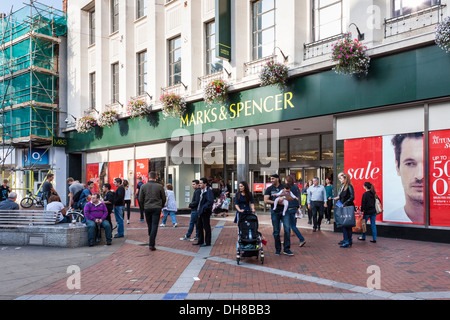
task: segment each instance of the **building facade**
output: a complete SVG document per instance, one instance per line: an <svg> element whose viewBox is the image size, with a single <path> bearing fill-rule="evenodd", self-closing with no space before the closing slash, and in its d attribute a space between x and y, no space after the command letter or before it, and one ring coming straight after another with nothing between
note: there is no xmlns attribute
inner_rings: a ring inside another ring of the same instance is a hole
<svg viewBox="0 0 450 320"><path fill-rule="evenodd" d="M41 4L29 2L17 10L2 14L0 20L1 39L0 52L0 121L1 143L0 149L1 179L9 179L9 185L18 195L19 202L25 195L37 195L42 183L49 172L54 174L54 183L64 202L66 185L66 163L65 140L62 133L66 108L66 69L66 16L64 12Z"/></svg>
<svg viewBox="0 0 450 320"><path fill-rule="evenodd" d="M450 114L450 58L434 42L436 25L448 15L447 1L355 0L319 1L271 0L249 1L222 0L180 1L111 0L67 2L68 26L68 119L75 119L67 130L69 175L97 182L97 188L116 177L128 179L134 189L137 176L147 177L149 171L158 171L160 182L173 184L178 208L186 208L192 195L191 180L203 176L210 177L216 190L220 191L220 179L230 185L234 194L238 181L248 181L260 210L264 210L263 194L273 172L283 177L291 175L300 186L317 175L323 183L328 176L338 188L337 173L346 172L351 176L356 189L357 205L363 193L362 182L372 181L383 201L385 212L377 218L386 233L407 237L438 238L450 230L449 172L445 145L450 136L450 123L446 120ZM368 75L350 76L335 73L331 56L334 45L350 33L351 39L359 38L366 47L371 60ZM289 68L287 87L261 86L260 74L267 62L279 62ZM109 127L96 127L85 134L75 131L75 120L87 115L97 117L110 109L119 114L119 121ZM412 178L413 195L409 192L406 175L402 171L402 143L407 143L414 135L421 143L411 148L422 156L406 166L422 173ZM205 87L213 80L223 80L230 84L227 102L209 105L204 102ZM186 102L186 111L179 117L165 117L160 97L168 92L182 96ZM128 104L139 98L152 108L144 118L130 118ZM393 142L404 138L397 149Z"/></svg>

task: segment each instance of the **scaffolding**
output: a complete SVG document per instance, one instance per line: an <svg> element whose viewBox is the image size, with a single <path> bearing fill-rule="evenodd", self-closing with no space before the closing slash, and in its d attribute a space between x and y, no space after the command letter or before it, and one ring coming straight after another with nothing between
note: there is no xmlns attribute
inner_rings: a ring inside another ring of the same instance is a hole
<svg viewBox="0 0 450 320"><path fill-rule="evenodd" d="M66 13L35 1L31 0L20 9L0 17L0 128L2 153L1 160L2 179L7 175L13 177L12 171L16 170L17 163L8 165L6 161L16 149L27 149L31 151L35 146L45 150L45 154L52 146L52 138L58 133L59 110L58 91L59 79L58 66L59 46L61 42L60 36L66 35L67 29L67 20ZM30 172L25 172L28 188L32 188L33 175L31 171L39 159L34 159L34 162L24 163L23 169Z"/></svg>

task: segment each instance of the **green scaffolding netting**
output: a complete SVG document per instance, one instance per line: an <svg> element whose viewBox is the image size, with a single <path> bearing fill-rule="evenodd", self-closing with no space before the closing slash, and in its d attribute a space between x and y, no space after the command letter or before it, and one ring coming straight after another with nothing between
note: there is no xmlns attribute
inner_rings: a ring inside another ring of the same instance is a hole
<svg viewBox="0 0 450 320"><path fill-rule="evenodd" d="M4 38L3 42L11 41L32 31L38 33L50 36L59 36L64 35L67 31L67 17L65 13L57 9L35 2L33 4L29 4L0 20L0 35Z"/></svg>
<svg viewBox="0 0 450 320"><path fill-rule="evenodd" d="M8 47L0 51L0 77L9 75L32 66L40 67L49 71L55 71L55 60L56 58L53 53L54 49L54 45L50 42L39 38L29 38Z"/></svg>
<svg viewBox="0 0 450 320"><path fill-rule="evenodd" d="M4 138L19 138L28 136L51 137L56 128L57 111L51 106L46 106L42 104L56 104L58 79L56 67L57 62L55 54L55 42L45 36L56 37L67 33L67 18L65 13L37 2L33 2L10 14L0 20L0 78L0 115L2 126L1 133Z"/></svg>
<svg viewBox="0 0 450 320"><path fill-rule="evenodd" d="M55 82L56 84L56 76L37 72L28 72L12 78L7 81L0 82L0 97L3 101L1 107L3 109L7 107L31 101L51 104L55 103L56 95Z"/></svg>
<svg viewBox="0 0 450 320"><path fill-rule="evenodd" d="M1 115L4 126L2 132L3 139L14 139L33 135L39 137L48 138L52 137L52 133L56 128L56 111L35 107L34 108L30 106L25 108L9 110L5 112Z"/></svg>

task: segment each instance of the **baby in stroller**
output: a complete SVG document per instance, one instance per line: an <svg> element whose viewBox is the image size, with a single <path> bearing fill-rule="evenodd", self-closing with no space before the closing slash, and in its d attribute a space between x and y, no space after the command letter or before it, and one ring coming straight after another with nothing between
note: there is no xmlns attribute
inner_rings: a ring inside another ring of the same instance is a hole
<svg viewBox="0 0 450 320"><path fill-rule="evenodd" d="M281 200L282 202L283 207L284 206L282 216L283 214L284 217L288 207L288 200L286 200L286 196L288 196L288 195L294 199L298 200L298 198L290 191L290 187L289 185L285 185L284 189L279 192L276 194L277 198L275 199L274 204L273 210L276 210L277 207Z"/></svg>

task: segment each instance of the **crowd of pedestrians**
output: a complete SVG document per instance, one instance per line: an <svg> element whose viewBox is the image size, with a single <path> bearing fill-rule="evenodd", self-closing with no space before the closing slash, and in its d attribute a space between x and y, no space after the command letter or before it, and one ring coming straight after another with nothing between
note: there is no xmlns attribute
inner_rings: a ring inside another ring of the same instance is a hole
<svg viewBox="0 0 450 320"><path fill-rule="evenodd" d="M355 190L349 176L341 171L338 176L340 187L336 196L330 176L326 178L325 185L321 185L318 176L308 181L303 185L301 190L292 177L287 175L282 182L278 174L271 175L271 184L264 192L264 205L270 206L270 214L273 231L275 254L293 255L291 248L291 233L298 238L300 248L307 243L297 226L297 219L304 216L312 226L313 232L320 231L323 218L328 225L333 217L333 210L337 205L355 213ZM66 180L69 188L67 208L61 201L52 184L54 174L48 173L42 188L42 196L45 210L56 211L58 223L71 223L66 210L74 208L83 211L85 222L88 227L88 237L90 246L99 240L100 228L104 228L107 246L111 244L112 238L124 238L124 217L130 224L132 193L129 182L120 178L114 178L115 192L109 182L102 185L101 194L93 193L94 181L88 181L85 185L70 177ZM135 196L140 212L139 222L147 222L150 250L155 251L158 226L165 227L169 215L173 226L177 228L177 206L172 184L166 184L165 188L156 179L156 172L149 172L149 182L143 184L142 177L138 177L135 192ZM228 215L231 188L220 180L220 195L216 197L207 178L192 181L193 195L190 204L190 219L187 233L179 240L191 240L195 246L211 246L211 217L219 207L223 217ZM373 184L367 181L364 186L361 203L361 210L364 220L370 222L372 238L371 242L376 243L377 236L375 200L377 196ZM247 181L240 181L234 200L235 217L234 222L238 222L241 215L256 214L254 198ZM17 194L12 191L6 178L0 188L0 210L18 210L19 206L16 202ZM353 225L342 226L343 239L338 244L343 248L350 248L353 244ZM365 241L367 235L363 231L358 240ZM110 217L114 214L116 224L115 228ZM117 232L113 237L112 230L117 228ZM163 223L159 224L161 218Z"/></svg>

